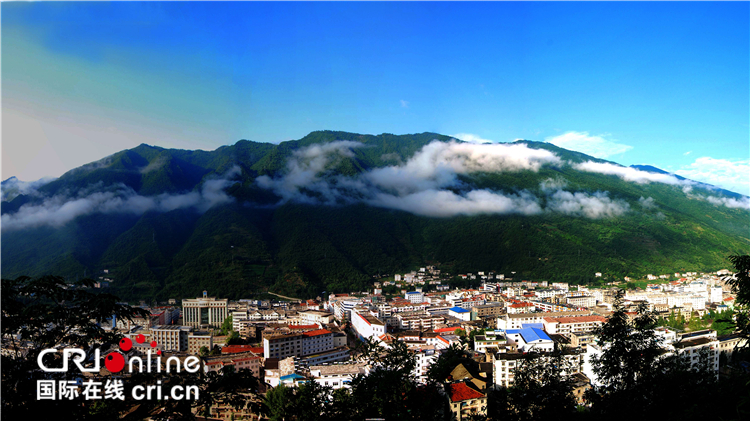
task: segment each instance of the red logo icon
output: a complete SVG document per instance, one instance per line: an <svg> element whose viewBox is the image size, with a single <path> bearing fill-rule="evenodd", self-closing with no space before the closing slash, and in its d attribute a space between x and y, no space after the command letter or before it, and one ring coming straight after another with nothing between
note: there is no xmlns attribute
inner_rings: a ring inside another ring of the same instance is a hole
<svg viewBox="0 0 750 421"><path fill-rule="evenodd" d="M105 357L105 365L108 370L112 373L117 373L123 370L125 365L125 361L123 355L118 352L112 352Z"/></svg>
<svg viewBox="0 0 750 421"><path fill-rule="evenodd" d="M129 351L132 347L132 341L128 338L124 338L120 340L119 345L120 349L125 352Z"/></svg>
<svg viewBox="0 0 750 421"><path fill-rule="evenodd" d="M112 373L117 373L123 370L125 365L125 360L122 353L116 351L108 354L105 358L105 367ZM126 352L130 351L133 345L132 340L128 338L122 338L119 342L119 347L121 351ZM145 341L145 336L139 333L136 337L136 342L142 345ZM158 345L156 341L152 341L150 345L153 349ZM161 350L157 350L156 354L161 356Z"/></svg>

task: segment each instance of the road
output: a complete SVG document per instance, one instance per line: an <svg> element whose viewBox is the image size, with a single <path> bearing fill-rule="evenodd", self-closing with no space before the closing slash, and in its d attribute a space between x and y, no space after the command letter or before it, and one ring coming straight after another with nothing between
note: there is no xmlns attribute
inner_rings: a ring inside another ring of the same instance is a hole
<svg viewBox="0 0 750 421"><path fill-rule="evenodd" d="M272 292L268 292L268 294L274 295L281 298L287 299L293 301L302 301L301 299L297 298L289 297L278 294Z"/></svg>

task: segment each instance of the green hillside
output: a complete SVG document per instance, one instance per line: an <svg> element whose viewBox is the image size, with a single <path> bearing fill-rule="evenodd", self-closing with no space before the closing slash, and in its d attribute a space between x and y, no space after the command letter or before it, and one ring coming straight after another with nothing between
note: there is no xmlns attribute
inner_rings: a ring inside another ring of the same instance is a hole
<svg viewBox="0 0 750 421"><path fill-rule="evenodd" d="M262 188L256 180L263 175L277 180L287 172L287 163L308 147L346 139L364 144L328 163L319 179L336 187L343 177L353 180L372 169L403 164L433 140L450 141L449 137L431 133L408 135L362 135L342 132L322 131L279 145L243 141L208 152L173 150L141 145L71 171L38 189L38 195L12 195L2 203L3 222L32 205L40 207L66 196L70 201L107 195L97 209L56 225L35 225L2 231L2 276L57 274L74 278L108 269L114 292L127 300L197 296L204 288L219 296L246 297L267 291L314 296L324 292L369 288L374 275L404 272L426 264L438 264L453 273L478 270L515 271L525 279L587 282L595 271L618 277L726 268L728 254L747 254L750 249L750 214L747 209L722 206L702 199L700 195L730 198L742 196L696 184L688 195L678 185L629 182L615 176L576 170L571 164L589 161L608 162L546 143L519 141L530 148L550 150L565 163L543 166L537 171L460 173L457 185L445 189L458 192L474 189L535 196L544 210L553 199L539 185L545 180L564 180L567 191L590 195L605 191L610 199L629 206L628 211L615 217L591 218L546 211L528 215L513 213L438 218L365 204L359 199L331 207L291 200L283 203L273 189ZM217 190L230 197L212 206ZM123 212L125 206L141 206L140 211Z"/></svg>

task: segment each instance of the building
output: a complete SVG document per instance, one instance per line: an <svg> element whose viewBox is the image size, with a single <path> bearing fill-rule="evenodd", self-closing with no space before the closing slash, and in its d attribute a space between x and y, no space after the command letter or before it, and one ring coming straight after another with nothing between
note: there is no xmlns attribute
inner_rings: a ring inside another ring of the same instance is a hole
<svg viewBox="0 0 750 421"><path fill-rule="evenodd" d="M370 314L365 310L361 310L357 308L351 310L351 320L352 326L355 330L360 338L366 339L367 338L378 337L386 333L386 327L383 322Z"/></svg>
<svg viewBox="0 0 750 421"><path fill-rule="evenodd" d="M738 334L732 334L718 338L719 342L719 352L724 355L730 360L733 355L734 351L739 347L743 346L748 341L743 338Z"/></svg>
<svg viewBox="0 0 750 421"><path fill-rule="evenodd" d="M311 324L315 323L320 324L331 324L334 320L334 316L332 313L312 310L307 311L299 312L300 324Z"/></svg>
<svg viewBox="0 0 750 421"><path fill-rule="evenodd" d="M484 353L494 351L494 353L500 352L501 349L505 349L508 345L508 341L503 332L495 332L489 331L482 335L476 335L474 338L474 350L477 352Z"/></svg>
<svg viewBox="0 0 750 421"><path fill-rule="evenodd" d="M213 349L213 339L212 335L208 332L203 332L198 331L194 332L190 332L188 335L188 344L187 351L189 354L196 355L200 353L200 349L204 347L209 351Z"/></svg>
<svg viewBox="0 0 750 421"><path fill-rule="evenodd" d="M204 372L220 371L224 367L230 365L234 367L236 371L247 369L258 379L263 380L261 367L262 365L262 360L260 355L247 351L249 352L244 352L229 354L223 354L219 356L207 357L204 361Z"/></svg>
<svg viewBox="0 0 750 421"><path fill-rule="evenodd" d="M431 330L440 324L444 323L445 319L441 316L431 315L426 312L409 312L407 313L398 313L391 319L397 322L393 324L403 330Z"/></svg>
<svg viewBox="0 0 750 421"><path fill-rule="evenodd" d="M300 357L326 352L334 349L334 333L325 329L320 329L316 330L297 334L273 335L263 338L264 358L275 358L282 359L293 356Z"/></svg>
<svg viewBox="0 0 750 421"><path fill-rule="evenodd" d="M592 331L606 322L606 318L599 316L590 315L592 316L566 317L546 317L543 319L544 329L548 334L560 334L583 333L592 332Z"/></svg>
<svg viewBox="0 0 750 421"><path fill-rule="evenodd" d="M459 320L466 321L470 321L471 315L471 314L470 310L465 309L461 307L456 306L449 309L448 314L448 315L459 319Z"/></svg>
<svg viewBox="0 0 750 421"><path fill-rule="evenodd" d="M163 325L150 328L152 341L156 341L157 345L164 351L171 352L181 352L188 351L189 333L190 335L191 328L186 326L168 325Z"/></svg>
<svg viewBox="0 0 750 421"><path fill-rule="evenodd" d="M545 318L564 316L569 317L588 316L593 313L590 311L572 311L570 312L557 312L535 313L509 314L498 317L497 324L497 328L502 330L513 329L518 329L522 328L524 324L543 323Z"/></svg>
<svg viewBox="0 0 750 421"><path fill-rule="evenodd" d="M482 305L477 305L471 308L471 319L474 320L490 317L492 318L496 317L500 315L504 312L504 303L500 302L495 302Z"/></svg>
<svg viewBox="0 0 750 421"><path fill-rule="evenodd" d="M359 363L335 364L318 365L310 367L310 373L314 381L323 386L327 386L335 389L350 388L351 381L357 374L366 374L366 363Z"/></svg>
<svg viewBox="0 0 750 421"><path fill-rule="evenodd" d="M450 409L453 414L453 419L460 421L466 419L468 419L476 415L486 415L487 409L487 398L485 394L477 390L468 383L464 382L448 384L447 390L450 403Z"/></svg>
<svg viewBox="0 0 750 421"><path fill-rule="evenodd" d="M716 336L716 331L710 330L703 330L682 335L679 341L672 344L678 355L690 362L692 367L700 366L703 363L707 363L717 374L719 369L719 363L720 343ZM701 360L706 357L708 360Z"/></svg>
<svg viewBox="0 0 750 421"><path fill-rule="evenodd" d="M593 296L587 295L580 296L568 297L566 299L567 304L572 305L578 307L586 307L584 308L594 307L596 304L596 300Z"/></svg>
<svg viewBox="0 0 750 421"><path fill-rule="evenodd" d="M187 299L182 301L183 309L183 324L187 326L197 327L206 326L214 327L218 328L229 315L228 306L228 299L219 299L207 296L207 291L203 291L203 298Z"/></svg>
<svg viewBox="0 0 750 421"><path fill-rule="evenodd" d="M499 353L494 355L493 370L493 378L495 386L510 387L514 384L515 372L518 367L522 365L525 357L520 353ZM560 374L567 375L574 375L581 372L584 366L584 358L585 354L575 351L567 351L562 355L565 359L565 370ZM550 358L540 354L535 358Z"/></svg>
<svg viewBox="0 0 750 421"><path fill-rule="evenodd" d="M411 292L407 292L405 295L405 299L406 299L411 303L415 304L419 304L423 302L424 300L424 296L422 292L420 291L413 291Z"/></svg>
<svg viewBox="0 0 750 421"><path fill-rule="evenodd" d="M507 338L516 344L518 351L523 352L528 352L532 351L537 352L550 352L554 350L554 342L543 330L536 328L524 328L522 329L510 329L506 331Z"/></svg>

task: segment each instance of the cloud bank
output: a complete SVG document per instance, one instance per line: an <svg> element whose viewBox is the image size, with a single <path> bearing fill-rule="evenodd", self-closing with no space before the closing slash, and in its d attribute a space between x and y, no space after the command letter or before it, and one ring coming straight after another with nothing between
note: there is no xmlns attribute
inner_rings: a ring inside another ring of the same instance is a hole
<svg viewBox="0 0 750 421"><path fill-rule="evenodd" d="M587 132L579 132L571 131L558 136L545 138L546 142L553 144L559 147L584 153L599 158L606 158L610 156L620 154L632 149L632 146L626 145L619 143L615 140L606 139L607 135L592 136Z"/></svg>
<svg viewBox="0 0 750 421"><path fill-rule="evenodd" d="M482 138L476 135L468 133L459 133L451 136L456 139L471 143L495 143L494 141L487 139Z"/></svg>
<svg viewBox="0 0 750 421"><path fill-rule="evenodd" d="M354 177L327 174L326 169L341 159L354 156L353 149L365 146L356 142L338 141L321 146L314 146L296 151L287 163L285 175L275 178L264 176L255 179L260 187L272 190L281 198L281 203L289 202L332 205L352 203L363 203L377 207L400 210L424 216L437 217L485 214L513 214L532 215L550 212L593 218L613 217L628 212L629 206L626 202L610 199L606 193L572 193L562 190L567 183L561 179L546 179L541 186L544 197L538 197L527 191L509 193L484 189L474 189L461 181L459 176L474 173L494 173L528 171L538 172L543 165L559 165L564 164L555 154L545 150L532 149L522 144L477 144L434 141L424 147L405 163L371 170Z"/></svg>
<svg viewBox="0 0 750 421"><path fill-rule="evenodd" d="M19 180L15 177L11 177L0 184L0 193L2 201L9 201L20 195L39 196L37 189L57 179L53 177L47 177L34 181L28 182Z"/></svg>
<svg viewBox="0 0 750 421"><path fill-rule="evenodd" d="M240 168L235 166L219 178L205 180L200 191L174 195L164 194L153 196L143 196L126 186L120 185L109 191L92 192L95 186L72 197L64 194L45 199L41 204L28 204L23 206L15 213L2 215L2 231L44 226L60 227L80 216L96 213L116 213L140 215L149 211L164 212L184 208L192 208L202 213L214 206L230 203L233 199L225 193L224 189L233 184L232 178L240 174Z"/></svg>
<svg viewBox="0 0 750 421"><path fill-rule="evenodd" d="M597 173L609 175L616 175L624 180L641 184L655 182L673 185L690 185L695 183L689 180L681 180L673 175L649 172L630 167L625 167L608 163L603 163L587 161L582 163L574 164L573 168L581 171Z"/></svg>
<svg viewBox="0 0 750 421"><path fill-rule="evenodd" d="M618 165L607 163L599 163L591 161L587 161L579 164L574 164L573 168L582 171L611 175L616 175L624 180L641 184L654 182L677 186L690 198L707 201L712 204L725 206L729 208L750 209L750 197L745 196L740 199L708 195L708 196L693 193L693 187L700 187L710 190L715 190L716 187L691 180L678 178L672 174L666 174L643 171L630 167L623 167ZM645 207L650 207L655 206L651 197L647 199L642 198L638 201ZM733 168L727 172L733 173L736 170ZM748 168L748 174L750 174L750 168Z"/></svg>
<svg viewBox="0 0 750 421"><path fill-rule="evenodd" d="M676 171L679 175L711 184L746 195L750 194L750 160L735 160L719 159L708 157L701 157L696 159L693 163Z"/></svg>

